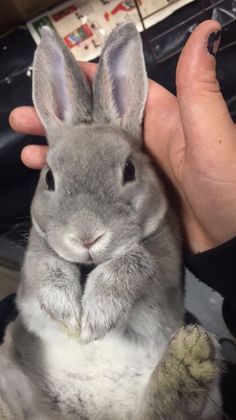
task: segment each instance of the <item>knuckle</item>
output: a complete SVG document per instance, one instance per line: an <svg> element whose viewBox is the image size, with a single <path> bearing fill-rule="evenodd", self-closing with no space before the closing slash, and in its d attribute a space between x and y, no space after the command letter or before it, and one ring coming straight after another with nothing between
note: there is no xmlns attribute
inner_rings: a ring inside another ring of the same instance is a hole
<svg viewBox="0 0 236 420"><path fill-rule="evenodd" d="M199 72L195 75L188 75L186 78L182 77L178 80L177 87L177 95L181 95L188 96L194 99L194 97L205 96L209 94L217 94L220 92L220 88L219 83L216 77L214 70L205 71Z"/></svg>

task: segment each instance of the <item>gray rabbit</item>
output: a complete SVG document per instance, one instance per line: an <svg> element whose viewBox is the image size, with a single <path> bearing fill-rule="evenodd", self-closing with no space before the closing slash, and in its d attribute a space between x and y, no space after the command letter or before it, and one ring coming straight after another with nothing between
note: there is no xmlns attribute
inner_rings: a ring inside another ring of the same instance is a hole
<svg viewBox="0 0 236 420"><path fill-rule="evenodd" d="M36 109L46 131L49 147L46 166L42 170L32 205L32 227L17 296L18 318L9 325L0 353L0 419L39 420L155 420L220 419L220 398L218 387L220 368L219 350L216 341L199 326L182 327L184 308L181 274L182 269L180 232L175 216L169 205L162 185L150 160L142 151L142 123L148 85L140 37L133 24L127 23L117 27L108 38L102 53L92 91L72 55L55 33L45 28L34 58L33 98Z"/></svg>

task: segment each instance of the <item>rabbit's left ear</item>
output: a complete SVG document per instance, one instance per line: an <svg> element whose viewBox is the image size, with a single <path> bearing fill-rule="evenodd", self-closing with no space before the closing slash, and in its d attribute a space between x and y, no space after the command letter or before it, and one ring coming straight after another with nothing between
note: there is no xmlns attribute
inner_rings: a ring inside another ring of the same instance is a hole
<svg viewBox="0 0 236 420"><path fill-rule="evenodd" d="M94 108L93 115L94 121L114 124L125 130L137 138L141 139L141 127L148 88L148 83L142 47L141 38L134 24L130 23L125 23L120 25L114 30L108 38L101 56L96 77L94 84Z"/></svg>
<svg viewBox="0 0 236 420"><path fill-rule="evenodd" d="M75 59L60 37L56 33L49 28L45 27L42 31L42 39L36 51L33 66L33 101L39 116L45 128L47 133L51 134L55 131L60 130L63 125L73 126L82 123L91 123L92 119L92 97L90 87L85 77L77 64Z"/></svg>

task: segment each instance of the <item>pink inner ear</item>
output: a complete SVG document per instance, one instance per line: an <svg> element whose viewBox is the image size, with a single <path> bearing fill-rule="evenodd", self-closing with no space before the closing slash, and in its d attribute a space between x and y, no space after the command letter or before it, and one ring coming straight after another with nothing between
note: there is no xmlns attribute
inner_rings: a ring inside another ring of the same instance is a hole
<svg viewBox="0 0 236 420"><path fill-rule="evenodd" d="M127 74L130 69L126 64L125 44L120 44L110 52L109 61L108 65L109 65L110 74L112 82L112 87L113 101L120 116L121 117L125 115L127 108L127 96L128 98L127 91L128 88L127 83Z"/></svg>
<svg viewBox="0 0 236 420"><path fill-rule="evenodd" d="M68 96L68 87L66 81L65 63L63 57L54 45L54 49L52 49L50 71L50 78L53 92L54 104L55 108L54 111L57 117L62 121L66 120L69 112L71 111Z"/></svg>

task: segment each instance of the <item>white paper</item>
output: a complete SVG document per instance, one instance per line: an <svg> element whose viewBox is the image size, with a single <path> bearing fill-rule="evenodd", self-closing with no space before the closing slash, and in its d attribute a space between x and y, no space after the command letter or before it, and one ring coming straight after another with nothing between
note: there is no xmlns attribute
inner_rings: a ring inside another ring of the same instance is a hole
<svg viewBox="0 0 236 420"><path fill-rule="evenodd" d="M28 28L37 45L40 40L40 27L47 25L53 27L71 50L77 60L86 61L92 60L100 55L102 47L106 38L112 29L118 24L125 21L133 21L140 33L143 29L135 4L134 0L121 1L117 0L69 0L57 7L38 16L27 23ZM176 10L194 0L179 0L175 1L161 0L139 0L139 4L141 13L144 19L145 27L148 28L165 18Z"/></svg>

